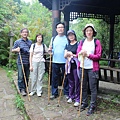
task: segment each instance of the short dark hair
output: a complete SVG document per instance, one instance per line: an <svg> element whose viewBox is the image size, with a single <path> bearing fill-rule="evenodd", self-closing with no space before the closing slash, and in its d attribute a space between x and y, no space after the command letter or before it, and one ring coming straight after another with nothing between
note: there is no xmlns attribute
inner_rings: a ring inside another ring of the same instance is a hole
<svg viewBox="0 0 120 120"><path fill-rule="evenodd" d="M43 44L43 36L40 32L39 34L37 34L35 38L35 42L37 42L37 37L40 36L42 37L42 41L41 41Z"/></svg>
<svg viewBox="0 0 120 120"><path fill-rule="evenodd" d="M55 27L57 28L58 25L61 24L64 26L65 29L65 24L62 22L58 22Z"/></svg>
<svg viewBox="0 0 120 120"><path fill-rule="evenodd" d="M28 34L29 32L30 31L26 28L22 28L20 31L21 34L23 30L27 30Z"/></svg>
<svg viewBox="0 0 120 120"><path fill-rule="evenodd" d="M92 28L94 27L89 26L87 27L84 29L83 28L83 33L84 37L86 37L86 33L85 32L88 27L91 27L93 31L93 36L94 38L97 34L97 32Z"/></svg>

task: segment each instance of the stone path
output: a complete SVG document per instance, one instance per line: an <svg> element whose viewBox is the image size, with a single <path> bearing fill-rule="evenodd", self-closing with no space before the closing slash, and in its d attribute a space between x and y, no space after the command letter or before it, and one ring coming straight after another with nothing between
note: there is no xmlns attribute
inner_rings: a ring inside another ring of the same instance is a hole
<svg viewBox="0 0 120 120"><path fill-rule="evenodd" d="M68 104L66 99L65 99L63 95L62 96L60 101L60 105L58 108L58 99L52 100L50 100L50 104L48 104L48 91L47 80L44 80L43 83L43 92L42 97L37 97L36 93L34 96L30 97L30 102L28 101L28 97L23 97L23 98L25 102L25 106L27 113L31 119L32 120L120 120L120 111L117 111L104 109L106 111L102 111L102 110L98 108L94 115L88 116L90 117L86 116L86 114L87 110L84 111L80 113L80 117L79 115L78 108L73 107L73 104ZM120 110L120 106L119 105L119 110ZM15 80L17 79L16 77ZM30 85L30 82L29 83Z"/></svg>
<svg viewBox="0 0 120 120"><path fill-rule="evenodd" d="M16 108L15 103L15 96L16 92L12 87L11 83L10 83L8 78L7 77L6 72L2 69L0 67L0 120L24 120L22 116L21 114L20 116L20 111Z"/></svg>
<svg viewBox="0 0 120 120"><path fill-rule="evenodd" d="M30 97L30 101L28 101L28 97L23 97L21 96L25 103L24 103L26 111L29 116L31 120L120 120L120 105L118 106L118 110L114 111L114 110L107 109L107 105L106 108L100 109L98 108L96 112L92 115L88 117L86 114L87 110L84 111L80 113L80 117L78 113L78 108L73 107L73 104L68 104L66 101L66 100L62 94L62 96L60 101L60 105L58 108L58 99L52 100L50 100L50 104L48 104L48 97L47 80L44 80L43 84L44 84L43 88L43 92L42 97L37 97L37 95ZM20 114L19 112L16 108L14 104L15 95L16 91L12 88L10 83L6 76L5 71L4 71L0 69L0 120L23 120L23 118ZM17 86L17 72L14 76L15 83Z"/></svg>

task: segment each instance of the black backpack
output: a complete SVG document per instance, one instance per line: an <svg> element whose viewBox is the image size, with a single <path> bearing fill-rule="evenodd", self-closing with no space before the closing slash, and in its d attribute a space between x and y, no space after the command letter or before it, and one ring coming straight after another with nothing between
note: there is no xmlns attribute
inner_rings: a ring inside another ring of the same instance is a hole
<svg viewBox="0 0 120 120"><path fill-rule="evenodd" d="M46 44L42 43L43 47L43 57L45 60L46 61L46 57L45 52L46 54L45 49L45 45ZM33 52L34 52L35 44L34 42L33 48ZM45 72L46 70L46 62L45 63Z"/></svg>
<svg viewBox="0 0 120 120"><path fill-rule="evenodd" d="M95 48L97 46L96 42L97 40L95 37L94 40ZM82 46L85 40L85 38L81 40L82 42L81 46Z"/></svg>

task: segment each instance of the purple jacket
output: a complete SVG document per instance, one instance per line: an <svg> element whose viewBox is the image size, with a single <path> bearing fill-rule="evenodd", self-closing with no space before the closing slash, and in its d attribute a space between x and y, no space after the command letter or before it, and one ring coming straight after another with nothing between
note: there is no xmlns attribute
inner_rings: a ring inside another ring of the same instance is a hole
<svg viewBox="0 0 120 120"><path fill-rule="evenodd" d="M100 42L101 41L97 39L96 42L96 44L94 54L90 54L88 58L92 60L93 60L93 71L98 71L99 69L99 61L101 57L102 51L102 47ZM78 53L82 50L82 43L83 45L82 41L83 40L81 40L79 45L77 49L77 54L76 54L78 57ZM80 66L80 62L79 61L78 66Z"/></svg>
<svg viewBox="0 0 120 120"><path fill-rule="evenodd" d="M69 62L67 59L65 67L66 74L70 73L71 65L71 61L74 60L75 60L77 66L78 64L79 62L77 58L75 57L71 58L71 59ZM77 74L79 78L79 71L78 67L76 68L77 70Z"/></svg>

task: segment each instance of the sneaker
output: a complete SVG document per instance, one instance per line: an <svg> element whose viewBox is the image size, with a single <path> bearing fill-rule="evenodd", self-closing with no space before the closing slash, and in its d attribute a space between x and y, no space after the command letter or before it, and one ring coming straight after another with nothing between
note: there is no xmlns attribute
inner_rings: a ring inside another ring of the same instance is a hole
<svg viewBox="0 0 120 120"><path fill-rule="evenodd" d="M24 91L26 90L21 90L21 92L20 92L22 96L26 96L28 94Z"/></svg>
<svg viewBox="0 0 120 120"><path fill-rule="evenodd" d="M88 116L89 116L94 113L95 109L95 107L94 106L90 106L87 113L85 114Z"/></svg>
<svg viewBox="0 0 120 120"><path fill-rule="evenodd" d="M72 99L70 97L67 101L67 103L72 103Z"/></svg>
<svg viewBox="0 0 120 120"><path fill-rule="evenodd" d="M58 95L51 95L50 98L52 100L58 97Z"/></svg>
<svg viewBox="0 0 120 120"><path fill-rule="evenodd" d="M85 110L88 106L88 104L82 104L80 110L81 108L80 112L81 111Z"/></svg>
<svg viewBox="0 0 120 120"><path fill-rule="evenodd" d="M74 107L78 107L80 103L79 102L75 102L74 105Z"/></svg>
<svg viewBox="0 0 120 120"><path fill-rule="evenodd" d="M41 93L37 93L37 96L40 97L42 96Z"/></svg>
<svg viewBox="0 0 120 120"><path fill-rule="evenodd" d="M67 100L69 99L69 96L68 95L64 95Z"/></svg>
<svg viewBox="0 0 120 120"><path fill-rule="evenodd" d="M34 92L32 92L28 95L32 96L36 93Z"/></svg>

